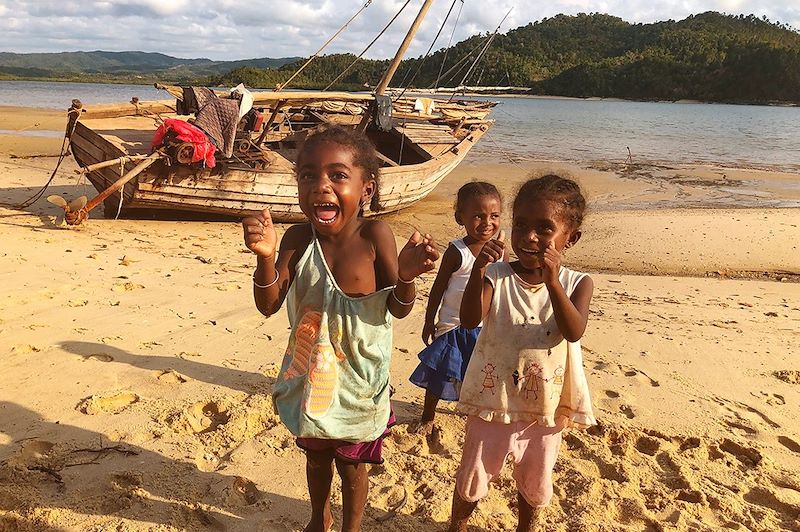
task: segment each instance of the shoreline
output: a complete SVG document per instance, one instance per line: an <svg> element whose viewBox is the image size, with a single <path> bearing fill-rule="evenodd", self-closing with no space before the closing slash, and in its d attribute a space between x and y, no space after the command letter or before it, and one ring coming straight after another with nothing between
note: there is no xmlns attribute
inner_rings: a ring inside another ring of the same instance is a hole
<svg viewBox="0 0 800 532"><path fill-rule="evenodd" d="M586 101L600 101L646 103L696 104L762 106L771 107L800 107L800 102L792 101L711 101L691 99L668 100L660 99L633 99L618 97L588 96L583 97L539 94L528 94L514 91L506 93L500 92L492 92L490 87L485 91L468 91L464 93L454 92L454 90L426 89L404 90L410 94L441 95L445 96L456 95L475 97L488 97L546 99ZM165 83L164 79L138 83L134 80L81 81L80 79L61 79L21 78L9 79L0 77L0 82L69 83L152 86L156 83ZM405 89L390 87L386 91L398 93ZM273 90L270 88L253 88L253 90ZM315 90L315 89L302 89L298 90ZM526 89L520 86L520 90Z"/></svg>
<svg viewBox="0 0 800 532"><path fill-rule="evenodd" d="M33 141L42 147L35 151L36 155L58 154L63 135L50 135L45 132L63 132L67 121L66 109L42 108L0 105L0 155L28 156L25 144ZM774 173L792 177L800 182L800 163L794 166L766 165L740 161L728 163L698 161L692 162L676 162L667 160L635 158L630 163L625 159L592 159L576 160L548 157L543 157L527 159L513 154L508 155L513 159L504 166L515 164L527 164L540 165L550 163L557 165L573 165L591 169L598 168L606 168L613 169L621 174L633 174L655 170L721 170L740 173L745 171L760 174ZM481 155L473 151L461 165L466 167L494 165L493 161L480 159ZM48 144L53 151L45 151ZM18 151L12 154L12 147Z"/></svg>

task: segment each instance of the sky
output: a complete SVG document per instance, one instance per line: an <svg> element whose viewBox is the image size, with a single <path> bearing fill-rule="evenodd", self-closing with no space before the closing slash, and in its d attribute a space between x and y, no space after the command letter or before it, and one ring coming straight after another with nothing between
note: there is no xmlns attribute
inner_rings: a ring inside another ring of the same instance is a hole
<svg viewBox="0 0 800 532"><path fill-rule="evenodd" d="M365 4L367 0L266 0L246 2L230 0L122 0L118 1L58 0L26 1L0 0L0 51L21 53L100 50L158 52L177 57L229 60L269 57L311 56ZM646 23L669 19L680 20L689 15L707 11L762 16L800 29L800 0L549 0L455 0L455 5L434 48L438 49L477 33L493 32L510 8L510 13L500 29L501 33L558 14L607 13L631 22ZM323 53L349 52L358 55L401 8L407 0L371 0L369 5ZM363 56L379 60L392 57L424 0L411 0L391 27ZM454 0L435 0L407 55L415 58L426 53Z"/></svg>

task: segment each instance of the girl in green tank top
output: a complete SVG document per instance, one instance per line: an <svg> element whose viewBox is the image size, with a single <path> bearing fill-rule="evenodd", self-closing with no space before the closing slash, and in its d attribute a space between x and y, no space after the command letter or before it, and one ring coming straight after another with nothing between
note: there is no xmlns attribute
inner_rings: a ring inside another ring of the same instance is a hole
<svg viewBox="0 0 800 532"><path fill-rule="evenodd" d="M298 155L296 170L299 206L310 222L287 228L276 256L278 240L268 209L242 221L246 246L257 255L257 267L253 277L256 307L267 317L278 311L286 298L292 332L273 394L276 411L307 455L307 478L313 514L306 531L327 531L333 522L329 502L334 463L343 481L343 531L359 531L367 496L368 483L365 462L380 462L381 442L390 423L389 372L392 343L392 317L404 318L412 310L415 298L415 277L432 269L439 254L431 237L415 232L398 255L393 233L386 223L361 217L365 209L379 210L378 184L380 163L372 143L363 134L332 125L309 135Z"/></svg>

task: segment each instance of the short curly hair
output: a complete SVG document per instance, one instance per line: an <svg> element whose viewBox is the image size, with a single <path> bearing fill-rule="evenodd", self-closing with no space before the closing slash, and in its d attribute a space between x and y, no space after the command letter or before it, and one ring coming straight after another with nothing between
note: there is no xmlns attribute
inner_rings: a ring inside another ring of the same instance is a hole
<svg viewBox="0 0 800 532"><path fill-rule="evenodd" d="M540 177L528 179L518 190L513 206L515 211L521 204L529 201L544 200L553 201L559 205L567 221L572 224L572 228L576 230L581 227L586 211L586 201L578 184L571 179L552 174L548 174Z"/></svg>
<svg viewBox="0 0 800 532"><path fill-rule="evenodd" d="M497 198L498 202L502 205L502 195L494 185L490 183L482 181L472 181L461 186L458 190L456 200L454 204L454 209L456 213L460 212L464 207L467 201L473 198L479 198L485 196L491 196Z"/></svg>
<svg viewBox="0 0 800 532"><path fill-rule="evenodd" d="M352 151L355 164L365 170L366 174L372 176L376 183L375 191L370 202L370 210L376 212L382 209L380 201L380 171L381 163L374 145L370 139L363 133L353 128L347 128L333 124L323 124L314 129L306 138L300 148L297 158L296 172L302 157L308 152L320 145L326 143L334 143L348 148Z"/></svg>

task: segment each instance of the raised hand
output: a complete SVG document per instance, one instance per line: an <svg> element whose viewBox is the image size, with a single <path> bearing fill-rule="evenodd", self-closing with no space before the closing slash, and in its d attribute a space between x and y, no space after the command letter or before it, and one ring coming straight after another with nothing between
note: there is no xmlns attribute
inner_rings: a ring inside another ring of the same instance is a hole
<svg viewBox="0 0 800 532"><path fill-rule="evenodd" d="M401 250L398 257L398 274L400 278L407 281L411 281L419 275L433 269L435 265L435 261L439 258L439 253L436 248L435 242L429 234L422 235L417 231L415 231Z"/></svg>
<svg viewBox="0 0 800 532"><path fill-rule="evenodd" d="M484 245L476 259L474 267L482 268L491 263L502 260L504 256L505 242L504 244L505 234L501 229L497 238L487 241Z"/></svg>
<svg viewBox="0 0 800 532"><path fill-rule="evenodd" d="M277 246L277 235L272 220L269 209L264 209L259 215L244 218L242 222L244 233L244 239L246 247L258 255L265 258L270 258L274 256Z"/></svg>
<svg viewBox="0 0 800 532"><path fill-rule="evenodd" d="M547 244L547 246L542 253L542 275L543 281L547 284L560 284L559 277L562 256L555 246L555 242L551 240Z"/></svg>

